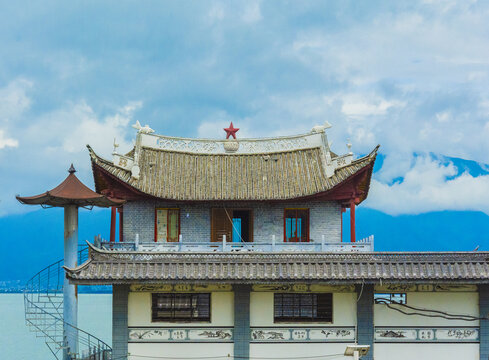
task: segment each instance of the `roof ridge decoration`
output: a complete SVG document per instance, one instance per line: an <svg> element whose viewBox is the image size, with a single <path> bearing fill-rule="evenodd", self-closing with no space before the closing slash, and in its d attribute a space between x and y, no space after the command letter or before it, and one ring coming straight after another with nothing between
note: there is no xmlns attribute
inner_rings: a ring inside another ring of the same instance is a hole
<svg viewBox="0 0 489 360"><path fill-rule="evenodd" d="M353 159L353 155L351 151L341 156L334 156L339 159L333 162L333 155L325 131L333 126L327 121L322 125L315 125L309 133L294 135L262 138L228 139L205 139L176 137L154 134L154 130L147 125L143 126L137 121L132 127L138 130L135 143L133 157L116 153L117 147L114 147L113 160L114 165L129 171L134 179L139 179L140 175L139 159L142 148L178 152L200 154L268 154L279 152L319 148L321 149L323 167L328 178L332 176L337 168L350 164ZM350 149L352 144L348 144Z"/></svg>
<svg viewBox="0 0 489 360"><path fill-rule="evenodd" d="M100 157L88 146L90 153L97 191L105 191L108 187L117 186L127 196L139 197L148 196L169 200L197 201L224 200L234 201L279 200L299 199L325 193L356 176L358 177L353 186L360 186L360 197L362 201L366 196L371 175L363 176L364 172L371 173L378 147L368 155L355 160L351 151L339 156L332 152L325 131L332 126L327 121L324 125L314 127L309 133L297 135L251 139L198 139L175 137L154 134L147 131L138 130L134 147L131 151L124 154L114 151L111 160L106 160ZM344 186L341 197L345 195L349 191Z"/></svg>

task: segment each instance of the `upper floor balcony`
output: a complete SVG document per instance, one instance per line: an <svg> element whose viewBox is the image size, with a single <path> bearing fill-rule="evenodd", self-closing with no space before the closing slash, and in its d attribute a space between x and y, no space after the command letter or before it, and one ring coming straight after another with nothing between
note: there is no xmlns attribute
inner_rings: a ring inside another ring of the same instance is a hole
<svg viewBox="0 0 489 360"><path fill-rule="evenodd" d="M265 252L269 253L304 252L316 253L321 252L374 252L374 236L372 235L355 242L327 242L323 236L319 242L312 240L309 242L286 242L276 241L274 236L272 236L271 242L227 242L225 235L222 242L200 242L184 241L181 234L178 242L149 242L139 241L139 236L136 236L135 240L131 242L111 242L103 241L99 238L95 238L95 246L99 247L106 250L121 251L156 252L190 252L201 253L224 252Z"/></svg>

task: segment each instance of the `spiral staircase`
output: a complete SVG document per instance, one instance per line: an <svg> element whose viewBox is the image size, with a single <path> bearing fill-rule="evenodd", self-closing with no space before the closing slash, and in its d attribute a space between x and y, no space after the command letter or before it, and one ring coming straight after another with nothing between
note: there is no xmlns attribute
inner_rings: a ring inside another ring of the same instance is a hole
<svg viewBox="0 0 489 360"><path fill-rule="evenodd" d="M56 359L61 360L71 359L75 360L110 360L112 351L110 346L101 340L88 333L69 324L70 331L66 332L68 336L74 336L77 340L77 349L70 349L66 347L67 340L63 332L64 323L63 316L63 284L65 273L63 267L63 259L48 266L33 276L26 284L24 291L25 319L27 327L39 337L43 338L46 344ZM78 256L78 264L85 262L88 256L88 246L79 247Z"/></svg>

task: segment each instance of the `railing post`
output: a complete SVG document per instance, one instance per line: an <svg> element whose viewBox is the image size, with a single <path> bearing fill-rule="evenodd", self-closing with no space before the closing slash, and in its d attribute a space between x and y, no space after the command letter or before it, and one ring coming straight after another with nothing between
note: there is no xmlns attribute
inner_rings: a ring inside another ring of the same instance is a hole
<svg viewBox="0 0 489 360"><path fill-rule="evenodd" d="M274 233L272 236L272 251L276 251L275 250L276 239Z"/></svg>
<svg viewBox="0 0 489 360"><path fill-rule="evenodd" d="M223 235L222 246L222 251L226 251L226 235Z"/></svg>
<svg viewBox="0 0 489 360"><path fill-rule="evenodd" d="M321 238L321 251L324 252L325 250L325 235L323 234Z"/></svg>
<svg viewBox="0 0 489 360"><path fill-rule="evenodd" d="M135 236L135 243L134 245L135 249L133 250L137 251L139 246L139 235L138 232Z"/></svg>
<svg viewBox="0 0 489 360"><path fill-rule="evenodd" d="M178 238L178 243L179 241L178 247L179 251L182 251L182 242L183 238L181 233Z"/></svg>

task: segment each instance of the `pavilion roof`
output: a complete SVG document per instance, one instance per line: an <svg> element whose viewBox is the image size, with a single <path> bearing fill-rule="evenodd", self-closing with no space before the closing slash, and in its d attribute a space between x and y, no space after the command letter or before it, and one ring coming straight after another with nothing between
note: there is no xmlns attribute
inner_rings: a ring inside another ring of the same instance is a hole
<svg viewBox="0 0 489 360"><path fill-rule="evenodd" d="M123 200L112 198L95 192L86 186L76 177L73 165L68 169L69 174L65 180L53 189L38 195L26 197L16 196L17 200L23 204L34 205L40 205L56 207L62 207L68 205L105 207L118 206L126 202Z"/></svg>
<svg viewBox="0 0 489 360"><path fill-rule="evenodd" d="M240 139L234 141L172 138L158 135L139 134L134 149L125 155L114 154L112 161L102 158L89 147L96 188L98 192L109 191L121 198L129 198L121 194L126 190L140 196L147 196L179 201L241 201L286 200L323 196L354 178L353 182L358 189L358 203L366 198L378 147L364 157L353 159L352 153L339 156L332 152L324 138L324 133L310 133L303 135L264 139ZM348 198L353 191L348 190Z"/></svg>

